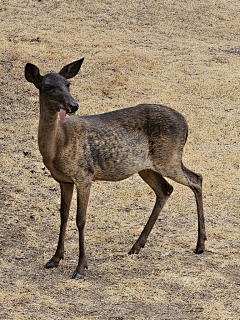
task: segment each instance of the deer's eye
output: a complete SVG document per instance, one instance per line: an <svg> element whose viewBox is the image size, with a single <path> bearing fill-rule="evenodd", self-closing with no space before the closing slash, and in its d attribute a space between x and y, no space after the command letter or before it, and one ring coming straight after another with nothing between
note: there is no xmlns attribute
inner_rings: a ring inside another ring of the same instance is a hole
<svg viewBox="0 0 240 320"><path fill-rule="evenodd" d="M53 88L51 86L46 84L45 86L44 84L44 90L47 91L51 90Z"/></svg>

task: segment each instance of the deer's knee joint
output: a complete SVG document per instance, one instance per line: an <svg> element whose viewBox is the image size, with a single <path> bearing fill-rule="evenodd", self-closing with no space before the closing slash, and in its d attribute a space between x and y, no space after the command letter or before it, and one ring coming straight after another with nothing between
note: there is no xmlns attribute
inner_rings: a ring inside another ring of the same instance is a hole
<svg viewBox="0 0 240 320"><path fill-rule="evenodd" d="M203 179L202 175L198 173L199 174L195 174L197 175L197 180L199 185L202 186L202 183Z"/></svg>
<svg viewBox="0 0 240 320"><path fill-rule="evenodd" d="M86 221L86 219L78 219L77 218L76 223L78 229L83 229L85 225Z"/></svg>
<svg viewBox="0 0 240 320"><path fill-rule="evenodd" d="M168 196L169 194L170 196L173 191L173 188L169 183L167 191Z"/></svg>
<svg viewBox="0 0 240 320"><path fill-rule="evenodd" d="M189 187L195 192L201 192L202 190L202 176L201 174L197 174L196 173L192 174L189 178L190 178L189 181Z"/></svg>
<svg viewBox="0 0 240 320"><path fill-rule="evenodd" d="M196 174L197 180L197 181L194 187L196 188L194 188L197 192L201 192L202 190L202 181L203 179L201 174Z"/></svg>
<svg viewBox="0 0 240 320"><path fill-rule="evenodd" d="M169 195L170 196L173 191L173 189L172 184L171 186L168 182L164 187L164 191L163 189L165 195Z"/></svg>

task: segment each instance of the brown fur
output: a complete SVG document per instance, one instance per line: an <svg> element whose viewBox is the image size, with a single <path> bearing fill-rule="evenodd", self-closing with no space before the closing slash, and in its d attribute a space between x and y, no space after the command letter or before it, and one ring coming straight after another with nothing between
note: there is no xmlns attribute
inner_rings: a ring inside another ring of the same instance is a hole
<svg viewBox="0 0 240 320"><path fill-rule="evenodd" d="M171 108L160 105L151 105L145 104L134 107L98 115L69 118L63 123L58 121L58 110L63 109L70 113L75 112L78 106L69 92L67 79L76 75L80 69L83 59L65 66L59 73L51 73L41 77L37 67L31 64L26 64L25 75L27 80L33 83L40 91L40 116L38 137L39 147L44 163L50 171L55 180L59 181L61 188L61 225L58 246L55 254L45 266L47 268L56 267L64 255L64 239L74 184L77 190L77 224L79 231L79 262L72 278L83 278L87 264L84 245L84 230L88 200L92 181L96 180L119 181L138 173L142 178L154 191L156 195L156 203L152 213L143 231L129 253L137 253L145 245L148 236L162 208L173 190L172 186L162 177L164 176L191 188L196 196L198 219L198 239L195 253L202 253L204 249L204 243L206 239L202 199L202 177L186 168L182 163L182 155L187 136L187 125L183 116Z"/></svg>

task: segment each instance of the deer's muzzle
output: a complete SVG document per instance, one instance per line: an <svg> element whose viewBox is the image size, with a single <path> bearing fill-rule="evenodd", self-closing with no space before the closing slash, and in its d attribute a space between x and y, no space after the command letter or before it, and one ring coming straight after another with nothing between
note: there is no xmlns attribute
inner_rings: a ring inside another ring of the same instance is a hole
<svg viewBox="0 0 240 320"><path fill-rule="evenodd" d="M70 113L74 113L78 110L78 106L79 107L77 102L73 101L75 102L71 102L68 107L68 110L65 112Z"/></svg>

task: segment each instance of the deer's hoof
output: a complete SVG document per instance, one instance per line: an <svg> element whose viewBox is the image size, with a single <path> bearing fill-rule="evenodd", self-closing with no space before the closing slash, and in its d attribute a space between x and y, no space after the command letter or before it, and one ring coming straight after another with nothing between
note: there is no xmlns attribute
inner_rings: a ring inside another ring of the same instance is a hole
<svg viewBox="0 0 240 320"><path fill-rule="evenodd" d="M196 248L194 251L195 254L202 254L204 251L204 249L200 248Z"/></svg>
<svg viewBox="0 0 240 320"><path fill-rule="evenodd" d="M127 253L130 255L134 254L138 254L140 250L140 247L139 249L135 249L134 247Z"/></svg>
<svg viewBox="0 0 240 320"><path fill-rule="evenodd" d="M134 245L130 251L128 253L129 255L134 254L138 254L141 248L144 248L145 244L141 244L143 245L138 246L140 245Z"/></svg>
<svg viewBox="0 0 240 320"><path fill-rule="evenodd" d="M130 255L135 253L135 250L133 248L127 253Z"/></svg>
<svg viewBox="0 0 240 320"><path fill-rule="evenodd" d="M83 279L84 277L84 276L76 272L75 271L72 277L72 279Z"/></svg>
<svg viewBox="0 0 240 320"><path fill-rule="evenodd" d="M48 269L51 268L58 267L58 264L57 264L52 261L50 261L46 263L44 267Z"/></svg>

